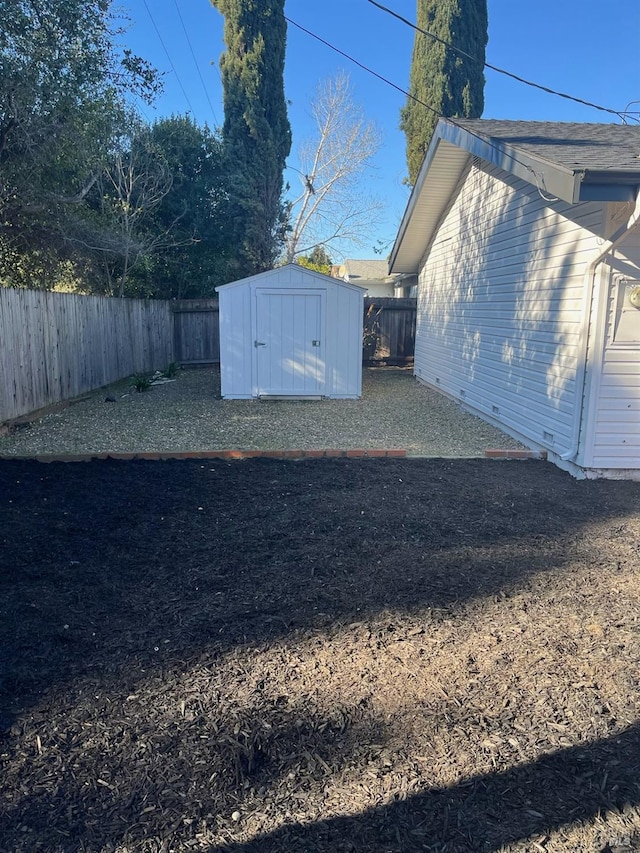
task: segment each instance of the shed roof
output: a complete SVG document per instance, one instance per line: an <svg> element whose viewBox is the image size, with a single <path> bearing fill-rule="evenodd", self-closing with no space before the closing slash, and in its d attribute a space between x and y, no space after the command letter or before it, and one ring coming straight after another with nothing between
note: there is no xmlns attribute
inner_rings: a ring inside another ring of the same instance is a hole
<svg viewBox="0 0 640 853"><path fill-rule="evenodd" d="M640 186L640 125L624 125L488 120L457 120L439 119L402 221L390 259L389 272L417 273L419 264L470 158L477 157L526 181L551 198L572 204L582 201L629 201L634 199Z"/></svg>
<svg viewBox="0 0 640 853"><path fill-rule="evenodd" d="M331 277L298 264L292 263L224 284L216 287L216 292L261 281L267 281L275 278L274 285L283 284L283 277L289 279L289 283L295 284L295 278L318 279L318 285L326 287L327 285L343 287L364 292L366 288L353 283Z"/></svg>

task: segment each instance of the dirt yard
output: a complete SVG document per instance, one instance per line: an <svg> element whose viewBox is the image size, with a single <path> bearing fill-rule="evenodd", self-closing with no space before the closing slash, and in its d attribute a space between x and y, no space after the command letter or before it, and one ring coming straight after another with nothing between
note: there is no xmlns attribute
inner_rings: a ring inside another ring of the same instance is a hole
<svg viewBox="0 0 640 853"><path fill-rule="evenodd" d="M362 460L206 462L99 462L66 464L0 461L0 849L5 853L241 853L526 851L619 853L640 849L640 484L577 481L547 464L475 460Z"/></svg>

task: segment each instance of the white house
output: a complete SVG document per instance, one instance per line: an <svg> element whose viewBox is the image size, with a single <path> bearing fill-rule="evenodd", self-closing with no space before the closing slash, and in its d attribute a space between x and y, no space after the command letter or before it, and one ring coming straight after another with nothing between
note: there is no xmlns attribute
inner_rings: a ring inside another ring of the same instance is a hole
<svg viewBox="0 0 640 853"><path fill-rule="evenodd" d="M362 393L362 342L364 289L293 264L285 266L218 287L220 340L221 394L226 399L244 399L256 397L336 398L358 398Z"/></svg>
<svg viewBox="0 0 640 853"><path fill-rule="evenodd" d="M415 296L416 277L398 274L390 275L387 261L382 259L366 260L346 259L343 264L333 266L332 275L350 283L366 288L367 296L374 297L396 297Z"/></svg>
<svg viewBox="0 0 640 853"><path fill-rule="evenodd" d="M443 119L438 123L414 188L390 258L390 273L418 273L418 310L414 373L420 380L461 402L464 406L535 449L547 449L550 460L578 476L640 478L640 126Z"/></svg>

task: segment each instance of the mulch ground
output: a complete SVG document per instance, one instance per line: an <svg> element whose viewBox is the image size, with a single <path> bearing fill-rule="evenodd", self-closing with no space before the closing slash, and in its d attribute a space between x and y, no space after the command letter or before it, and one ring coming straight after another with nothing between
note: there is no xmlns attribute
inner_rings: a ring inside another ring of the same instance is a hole
<svg viewBox="0 0 640 853"><path fill-rule="evenodd" d="M640 484L576 481L546 463L473 460L331 460L291 462L258 459L240 462L204 461L53 463L2 461L0 475L0 850L24 853L182 853L192 851L404 853L408 851L640 851Z"/></svg>

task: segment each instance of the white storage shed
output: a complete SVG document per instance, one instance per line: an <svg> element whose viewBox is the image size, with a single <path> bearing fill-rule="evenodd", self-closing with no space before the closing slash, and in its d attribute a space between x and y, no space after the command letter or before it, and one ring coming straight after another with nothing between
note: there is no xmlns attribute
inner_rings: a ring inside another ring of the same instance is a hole
<svg viewBox="0 0 640 853"><path fill-rule="evenodd" d="M362 342L364 289L293 264L285 266L218 287L220 335L221 391L225 399L243 399L263 397L329 398L359 398L362 385Z"/></svg>

